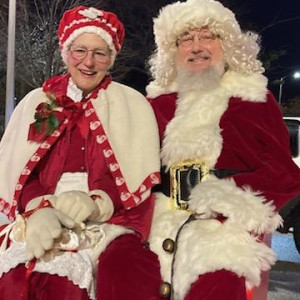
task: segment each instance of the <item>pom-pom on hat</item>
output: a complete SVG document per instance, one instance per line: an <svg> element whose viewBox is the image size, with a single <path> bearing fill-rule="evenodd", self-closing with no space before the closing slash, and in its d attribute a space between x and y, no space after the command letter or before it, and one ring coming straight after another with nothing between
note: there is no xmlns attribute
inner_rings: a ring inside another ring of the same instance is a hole
<svg viewBox="0 0 300 300"><path fill-rule="evenodd" d="M72 42L82 33L94 33L100 36L108 45L112 51L114 58L120 50L123 44L125 33L124 25L122 23L114 13L109 12L92 7L78 6L65 12L59 24L58 32L59 44L62 54L63 59L66 63L66 57L67 51Z"/></svg>

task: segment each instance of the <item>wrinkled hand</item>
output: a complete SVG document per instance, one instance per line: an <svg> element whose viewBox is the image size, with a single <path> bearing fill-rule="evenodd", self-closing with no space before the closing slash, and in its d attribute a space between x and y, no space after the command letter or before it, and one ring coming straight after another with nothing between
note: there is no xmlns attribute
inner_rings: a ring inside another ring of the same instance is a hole
<svg viewBox="0 0 300 300"><path fill-rule="evenodd" d="M56 199L52 202L55 208L59 210L74 220L79 224L87 219L92 220L96 219L99 214L100 214L99 209L97 205L93 199L85 193L80 191L69 191L60 194Z"/></svg>
<svg viewBox="0 0 300 300"><path fill-rule="evenodd" d="M58 238L62 232L62 225L68 228L72 228L75 226L75 222L67 216L61 212L55 209L51 208L42 208L33 213L27 220L26 235L26 254L28 261L35 257L40 258L44 255L46 251L51 249L54 243L54 239Z"/></svg>

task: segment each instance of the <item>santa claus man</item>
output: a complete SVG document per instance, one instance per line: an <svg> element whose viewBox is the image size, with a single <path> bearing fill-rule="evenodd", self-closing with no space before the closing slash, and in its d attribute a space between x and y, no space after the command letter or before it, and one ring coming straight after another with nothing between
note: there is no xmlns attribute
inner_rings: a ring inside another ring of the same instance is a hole
<svg viewBox="0 0 300 300"><path fill-rule="evenodd" d="M265 71L257 57L259 51L258 36L250 32L242 32L233 12L215 0L190 0L165 6L154 21L156 49L150 60L150 68L153 80L147 88L148 96L154 109L159 126L161 142L162 176L161 190L157 193L154 218L150 238L150 248L159 255L162 275L165 282L161 291L175 300L246 300L246 287L259 285L261 271L268 270L275 260L275 254L261 240L263 234L273 232L281 221L277 211L290 199L300 193L300 171L291 159L288 133L283 122L281 113L272 93L267 89L267 78L261 74Z"/></svg>

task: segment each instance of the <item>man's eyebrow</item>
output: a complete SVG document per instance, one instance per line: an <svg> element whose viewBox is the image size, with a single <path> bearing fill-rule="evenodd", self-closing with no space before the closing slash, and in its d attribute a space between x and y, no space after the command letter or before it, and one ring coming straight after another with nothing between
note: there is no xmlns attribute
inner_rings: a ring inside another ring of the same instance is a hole
<svg viewBox="0 0 300 300"><path fill-rule="evenodd" d="M190 35L190 31L187 31L183 32L183 33L178 36L181 36Z"/></svg>

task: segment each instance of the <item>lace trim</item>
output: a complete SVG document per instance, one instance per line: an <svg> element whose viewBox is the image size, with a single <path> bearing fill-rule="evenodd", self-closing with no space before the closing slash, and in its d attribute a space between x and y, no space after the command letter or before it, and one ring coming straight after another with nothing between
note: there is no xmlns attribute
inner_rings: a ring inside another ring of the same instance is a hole
<svg viewBox="0 0 300 300"><path fill-rule="evenodd" d="M125 234L134 234L134 232L121 226L110 224L102 224L100 227L104 237L91 249L78 250L77 252L64 252L60 255L55 256L53 260L45 262L43 261L38 261L35 266L34 271L66 277L76 285L83 289L87 289L90 299L95 300L95 294L96 284L93 277L94 266L96 269L98 259L102 252L104 251L108 244L119 236ZM24 264L27 262L26 257L26 250L25 243L11 241L10 247L3 252L0 252L0 278L6 273L20 264Z"/></svg>
<svg viewBox="0 0 300 300"><path fill-rule="evenodd" d="M57 256L50 262L37 261L34 270L41 273L48 273L52 275L56 274L59 276L66 277L76 285L83 289L87 289L90 298L95 300L95 284L93 281L93 267L88 254L88 250L81 250L75 253L69 252L65 252L61 255ZM0 278L6 273L20 264L26 264L26 253L25 244L21 243L12 243L10 247L4 252L0 254Z"/></svg>
<svg viewBox="0 0 300 300"><path fill-rule="evenodd" d="M83 94L82 90L79 89L74 82L70 76L67 88L67 96L71 98L74 102L80 102L83 98Z"/></svg>

